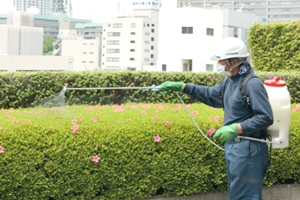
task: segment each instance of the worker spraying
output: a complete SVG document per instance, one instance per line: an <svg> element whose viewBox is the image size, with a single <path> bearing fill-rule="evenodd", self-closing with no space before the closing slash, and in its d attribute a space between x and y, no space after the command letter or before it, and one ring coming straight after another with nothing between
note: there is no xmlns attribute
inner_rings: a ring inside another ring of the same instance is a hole
<svg viewBox="0 0 300 200"><path fill-rule="evenodd" d="M207 86L187 84L183 82L174 82L168 81L161 84L160 87L164 90L181 91L210 106L224 109L224 117L223 126L217 130L213 137L225 142L225 155L227 167L228 191L228 200L244 200L248 199L262 200L262 195L263 181L269 163L268 158L268 149L266 143L254 140L242 138L237 136L247 137L259 140L267 140L266 128L273 124L273 113L266 89L263 83L258 77L254 76L254 71L248 60L249 54L243 41L237 38L228 37L223 39L217 44L215 54L211 59L217 62L217 71L226 76L220 83L214 86ZM249 77L246 84L246 90L248 101L244 99L241 89L244 81L245 77Z"/></svg>

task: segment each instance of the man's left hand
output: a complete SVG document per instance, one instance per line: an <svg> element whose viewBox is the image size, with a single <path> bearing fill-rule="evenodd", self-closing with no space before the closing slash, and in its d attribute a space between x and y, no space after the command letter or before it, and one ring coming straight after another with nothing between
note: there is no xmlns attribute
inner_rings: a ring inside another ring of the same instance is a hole
<svg viewBox="0 0 300 200"><path fill-rule="evenodd" d="M217 130L217 131L213 136L213 138L216 138L221 140L222 141L227 142L231 140L232 139L237 136L238 133L237 128L237 123L236 123L229 125L221 127L221 128Z"/></svg>

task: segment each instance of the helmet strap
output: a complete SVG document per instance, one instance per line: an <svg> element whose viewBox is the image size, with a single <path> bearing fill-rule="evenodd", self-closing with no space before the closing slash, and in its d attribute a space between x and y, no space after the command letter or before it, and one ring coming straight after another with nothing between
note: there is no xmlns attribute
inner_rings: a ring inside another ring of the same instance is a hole
<svg viewBox="0 0 300 200"><path fill-rule="evenodd" d="M230 65L230 63L229 59L226 59L227 64L229 67L230 68L229 71L231 73L233 69L241 65L243 62L240 62L233 66Z"/></svg>

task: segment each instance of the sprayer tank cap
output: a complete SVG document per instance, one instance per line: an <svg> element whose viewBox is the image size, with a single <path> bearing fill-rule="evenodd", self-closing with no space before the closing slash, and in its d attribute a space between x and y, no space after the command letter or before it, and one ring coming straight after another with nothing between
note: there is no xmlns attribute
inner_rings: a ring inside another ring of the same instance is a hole
<svg viewBox="0 0 300 200"><path fill-rule="evenodd" d="M266 80L265 79L264 84L268 86L279 87L286 86L286 82L281 80L280 79L280 78L276 76L274 77L272 78L274 79Z"/></svg>

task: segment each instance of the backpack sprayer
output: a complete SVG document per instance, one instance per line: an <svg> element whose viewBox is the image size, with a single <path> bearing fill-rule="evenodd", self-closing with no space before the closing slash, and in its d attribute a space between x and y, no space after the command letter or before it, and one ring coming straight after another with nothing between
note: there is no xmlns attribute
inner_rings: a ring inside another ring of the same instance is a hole
<svg viewBox="0 0 300 200"><path fill-rule="evenodd" d="M268 144L268 146L272 145L272 148L286 148L289 144L288 137L290 122L291 115L291 111L290 95L287 89L285 82L276 77L271 80L264 81L264 85L267 92L273 113L274 121L272 125L267 128L267 134L271 136L272 141L268 140L260 139L250 137L240 136L236 137L246 139L257 141L264 142ZM69 88L67 83L62 90L64 94L67 90L92 90L90 89L99 90L118 90L137 89L141 89L145 91L159 91L164 90L159 86L153 85L149 87L103 87L81 88ZM199 131L205 138L219 149L224 151L224 149L215 143L210 139L206 136L200 128L189 110L184 102L178 93L176 91L176 94L186 110L194 124Z"/></svg>

